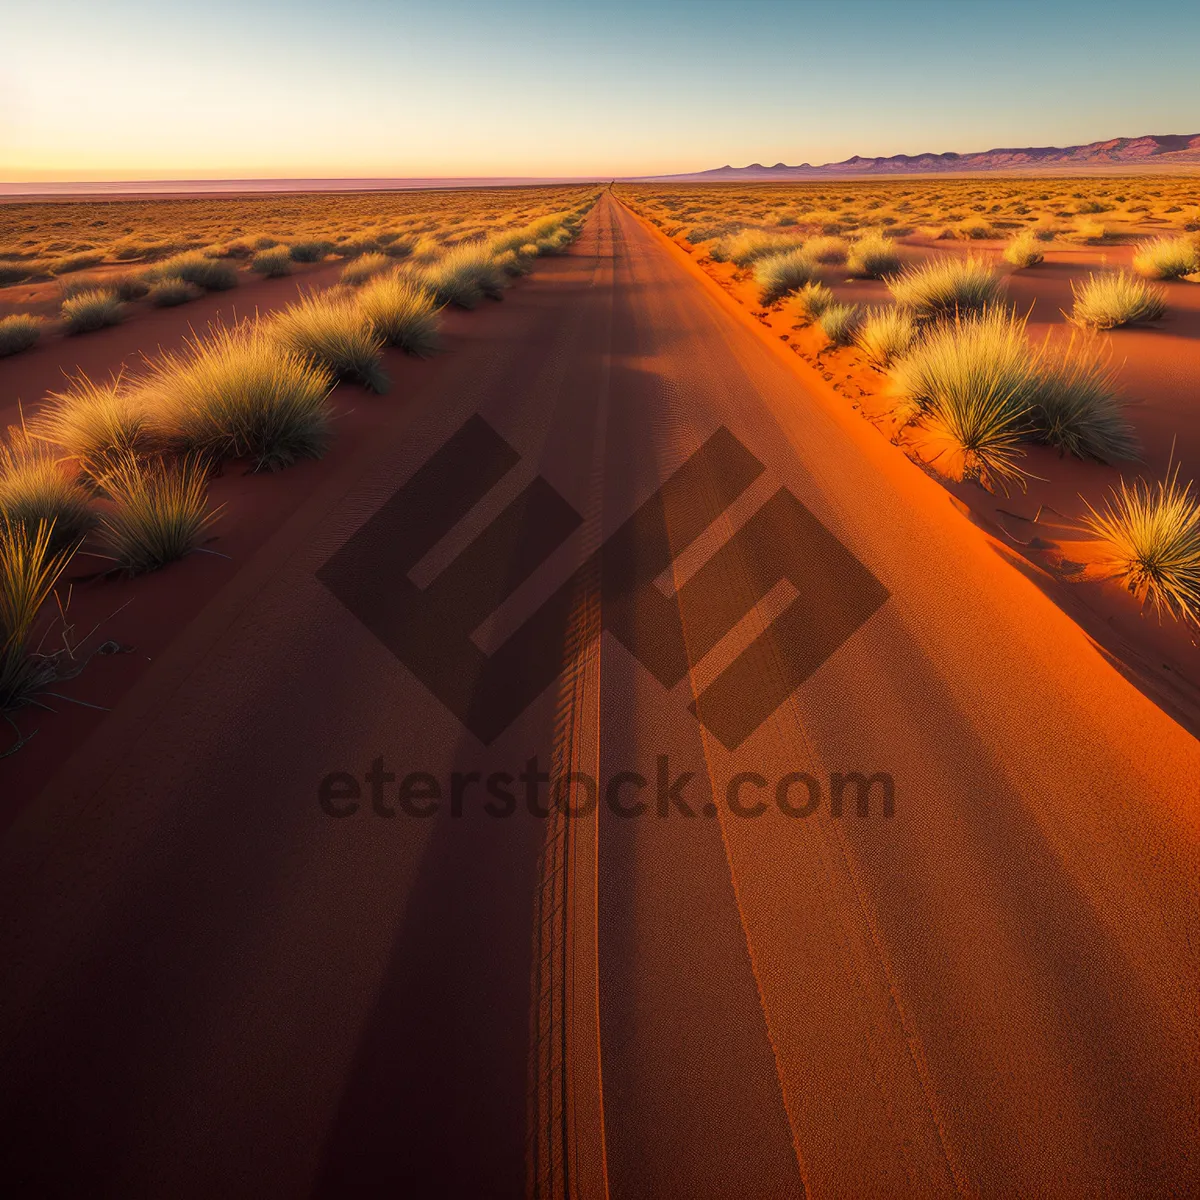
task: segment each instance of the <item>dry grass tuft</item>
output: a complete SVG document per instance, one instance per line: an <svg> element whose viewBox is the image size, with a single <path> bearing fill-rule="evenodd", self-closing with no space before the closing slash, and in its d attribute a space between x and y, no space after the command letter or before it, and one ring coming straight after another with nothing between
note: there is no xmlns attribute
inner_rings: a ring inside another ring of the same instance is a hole
<svg viewBox="0 0 1200 1200"><path fill-rule="evenodd" d="M152 419L141 397L123 386L119 377L103 384L97 384L81 373L64 392L50 394L44 407L30 423L30 436L58 448L65 457L75 460L81 472L94 477L125 455L152 453L157 445Z"/></svg>
<svg viewBox="0 0 1200 1200"><path fill-rule="evenodd" d="M1081 284L1072 284L1074 303L1071 318L1079 326L1101 330L1107 330L1130 324L1159 320L1166 312L1166 293L1164 289L1150 284L1123 271L1092 274Z"/></svg>
<svg viewBox="0 0 1200 1200"><path fill-rule="evenodd" d="M887 284L897 303L909 308L919 317L937 317L981 311L1000 302L1004 291L1004 282L996 274L988 260L975 257L942 256L908 268Z"/></svg>
<svg viewBox="0 0 1200 1200"><path fill-rule="evenodd" d="M855 333L855 342L873 364L880 367L886 367L909 351L919 333L917 324L910 311L894 306L868 309L862 323Z"/></svg>
<svg viewBox="0 0 1200 1200"><path fill-rule="evenodd" d="M283 346L331 372L336 378L356 382L378 393L387 391L388 381L382 369L383 342L372 328L372 324L350 296L313 292L271 317L265 326L267 333Z"/></svg>
<svg viewBox="0 0 1200 1200"><path fill-rule="evenodd" d="M1150 279L1167 280L1183 278L1200 270L1200 244L1189 237L1174 238L1157 238L1140 246L1133 256L1133 267L1138 274Z"/></svg>
<svg viewBox="0 0 1200 1200"><path fill-rule="evenodd" d="M359 286L378 275L395 269L395 260L383 253L367 253L349 262L341 271L341 283L351 286Z"/></svg>
<svg viewBox="0 0 1200 1200"><path fill-rule="evenodd" d="M1006 261L1017 268L1027 268L1041 263L1044 259L1044 253L1041 247L1041 242L1032 230L1023 230L1007 242L1002 255Z"/></svg>
<svg viewBox="0 0 1200 1200"><path fill-rule="evenodd" d="M847 346L853 342L862 319L862 311L858 305L835 302L826 306L818 317L817 322L831 346Z"/></svg>
<svg viewBox="0 0 1200 1200"><path fill-rule="evenodd" d="M893 241L878 232L864 234L852 244L847 259L847 267L849 274L856 277L878 279L899 271L901 266L901 259Z"/></svg>
<svg viewBox="0 0 1200 1200"><path fill-rule="evenodd" d="M1200 625L1200 506L1193 495L1191 483L1180 486L1177 464L1164 480L1151 485L1140 479L1130 486L1122 479L1101 513L1090 506L1087 524L1093 535L1106 545L1106 564L1141 603L1151 602L1160 618L1163 613Z"/></svg>
<svg viewBox="0 0 1200 1200"><path fill-rule="evenodd" d="M94 331L119 323L124 317L124 308L116 293L98 289L79 293L64 301L60 309L66 332L70 334L77 334Z"/></svg>
<svg viewBox="0 0 1200 1200"><path fill-rule="evenodd" d="M754 278L759 287L759 300L762 305L772 304L816 279L818 270L817 265L804 248L759 258L755 263Z"/></svg>
<svg viewBox="0 0 1200 1200"><path fill-rule="evenodd" d="M41 317L30 314L14 314L0 319L0 357L5 357L31 348L40 338L43 322Z"/></svg>
<svg viewBox="0 0 1200 1200"><path fill-rule="evenodd" d="M35 533L40 524L51 529L51 549L55 551L78 544L95 522L87 493L40 444L18 431L11 445L0 444L0 521L7 527L24 526L30 534Z"/></svg>
<svg viewBox="0 0 1200 1200"><path fill-rule="evenodd" d="M255 252L250 262L250 270L267 278L274 278L286 276L292 273L293 258L288 247L280 246Z"/></svg>
<svg viewBox="0 0 1200 1200"><path fill-rule="evenodd" d="M416 280L393 274L373 279L362 288L358 296L359 308L370 323L376 335L388 345L398 347L413 355L428 356L438 349L440 316L432 297Z"/></svg>

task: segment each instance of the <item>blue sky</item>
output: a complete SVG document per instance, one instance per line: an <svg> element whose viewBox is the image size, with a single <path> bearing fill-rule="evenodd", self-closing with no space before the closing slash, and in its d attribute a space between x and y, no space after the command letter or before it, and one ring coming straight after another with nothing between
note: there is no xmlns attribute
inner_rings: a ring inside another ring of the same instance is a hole
<svg viewBox="0 0 1200 1200"><path fill-rule="evenodd" d="M0 179L310 175L612 175L700 169L725 163L825 161L850 155L1086 142L1106 136L1200 132L1200 84L1194 57L1200 38L1200 3L1006 0L639 0L320 0L209 0L202 4L156 0L0 0L6 71L0 82Z"/></svg>

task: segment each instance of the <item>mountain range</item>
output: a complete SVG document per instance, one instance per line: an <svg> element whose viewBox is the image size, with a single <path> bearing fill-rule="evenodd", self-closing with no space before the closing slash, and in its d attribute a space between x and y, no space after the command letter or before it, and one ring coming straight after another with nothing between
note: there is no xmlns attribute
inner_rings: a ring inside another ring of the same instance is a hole
<svg viewBox="0 0 1200 1200"><path fill-rule="evenodd" d="M768 166L756 163L743 167L724 166L699 172L649 177L657 181L755 181L906 174L1002 172L1042 172L1092 170L1108 168L1200 172L1200 134L1190 135L1147 135L1135 138L1117 138L1069 147L998 148L975 153L931 153L870 157L856 155L842 161L815 166L804 162L796 167L782 163Z"/></svg>

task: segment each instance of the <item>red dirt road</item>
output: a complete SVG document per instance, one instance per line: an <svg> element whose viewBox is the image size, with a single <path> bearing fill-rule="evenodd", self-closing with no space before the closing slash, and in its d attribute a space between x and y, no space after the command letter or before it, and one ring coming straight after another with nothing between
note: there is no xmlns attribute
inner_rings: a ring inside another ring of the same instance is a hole
<svg viewBox="0 0 1200 1200"><path fill-rule="evenodd" d="M393 428L353 452L240 569L49 780L0 777L32 797L0 842L0 1173L10 1194L552 1196L1180 1195L1197 1190L1197 813L1200 746L1109 665L1081 631L915 468L861 419L806 394L790 356L607 195L572 251L508 295L492 332L443 360ZM530 814L522 774L533 756L545 773L585 772L648 811L625 817L604 800L578 819ZM867 816L830 813L833 772L892 779L894 816L876 786ZM406 815L394 780L416 771L434 775L444 794L435 816ZM505 463L476 423L454 443L465 456L446 469L438 450L478 415L513 449ZM505 774L512 815L490 815L486 780ZM789 816L775 802L777 782L793 809L816 789L816 812ZM508 726L496 715L536 695Z"/></svg>

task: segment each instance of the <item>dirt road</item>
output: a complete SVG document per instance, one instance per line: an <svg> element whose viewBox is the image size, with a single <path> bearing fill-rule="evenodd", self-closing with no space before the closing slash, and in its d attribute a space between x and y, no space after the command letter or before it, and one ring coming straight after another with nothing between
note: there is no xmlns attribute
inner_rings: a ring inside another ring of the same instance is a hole
<svg viewBox="0 0 1200 1200"><path fill-rule="evenodd" d="M855 415L807 394L793 364L652 231L605 195L572 252L508 295L492 338L460 347L419 390L392 435L361 449L257 553L51 780L18 780L32 797L0 845L0 1173L17 1195L761 1196L1182 1194L1197 1189L1197 800L1200 747L1111 667L1076 627L931 482Z"/></svg>

